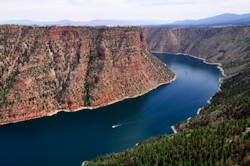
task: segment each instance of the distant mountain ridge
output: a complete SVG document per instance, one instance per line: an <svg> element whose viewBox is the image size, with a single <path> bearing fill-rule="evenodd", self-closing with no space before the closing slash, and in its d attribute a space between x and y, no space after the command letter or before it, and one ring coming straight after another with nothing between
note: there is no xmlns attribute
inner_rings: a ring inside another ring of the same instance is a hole
<svg viewBox="0 0 250 166"><path fill-rule="evenodd" d="M66 20L52 21L41 21L25 20L27 19L21 20L10 20L0 21L0 24L15 24L19 25L46 26L55 26L53 25L60 26L168 26L172 27L179 26L201 26L206 25L210 26L217 25L250 25L250 13L242 14L225 13L225 14L218 15L210 17L197 20L184 20L172 22L161 20L111 20L113 19L105 20L101 20L79 21L75 21L64 19Z"/></svg>
<svg viewBox="0 0 250 166"><path fill-rule="evenodd" d="M227 14L223 14L215 16L202 19L196 20L189 20L177 21L172 24L179 25L208 25L225 24L250 24L250 14L244 14L238 15L240 14L225 13Z"/></svg>
<svg viewBox="0 0 250 166"><path fill-rule="evenodd" d="M66 20L54 21L38 21L28 20L24 19L26 20L12 20L0 21L0 24L8 24L27 25L48 26L54 26L52 25L63 26L138 26L153 25L166 24L166 21L160 20L100 20L82 21L75 21L64 19Z"/></svg>

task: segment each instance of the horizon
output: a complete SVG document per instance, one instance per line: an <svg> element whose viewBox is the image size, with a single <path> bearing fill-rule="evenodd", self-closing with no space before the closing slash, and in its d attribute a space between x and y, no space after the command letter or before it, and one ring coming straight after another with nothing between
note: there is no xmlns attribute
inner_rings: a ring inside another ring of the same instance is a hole
<svg viewBox="0 0 250 166"><path fill-rule="evenodd" d="M205 0L201 1L195 0L147 0L104 0L94 0L90 1L84 0L57 0L53 1L45 0L43 2L37 1L35 2L31 0L24 0L21 2L17 0L1 1L0 12L0 21L15 20L27 20L41 22L50 22L68 20L79 22L87 22L95 20L108 20L131 21L151 21L168 22L166 23L182 20L195 20L227 13L241 14L250 13L250 3L246 0L240 0L236 2L231 0L225 0L218 2L214 0Z"/></svg>
<svg viewBox="0 0 250 166"><path fill-rule="evenodd" d="M41 20L25 19L14 19L4 20L0 20L0 22L9 21L28 21L44 23L50 23L66 21L79 22L83 23L87 23L97 21L137 21L154 22L166 22L171 24L172 23L180 21L195 21L203 19L205 19L222 15L230 14L235 15L243 15L250 14L250 12L248 13L240 13L242 14L234 13L222 13L217 15L207 16L209 17L204 17L197 19L189 19L175 20L171 21L167 20L152 20L154 19L149 20L145 19L146 20L138 19L100 19L86 20L88 21L82 20L77 20L67 19L51 20L47 20L43 21Z"/></svg>

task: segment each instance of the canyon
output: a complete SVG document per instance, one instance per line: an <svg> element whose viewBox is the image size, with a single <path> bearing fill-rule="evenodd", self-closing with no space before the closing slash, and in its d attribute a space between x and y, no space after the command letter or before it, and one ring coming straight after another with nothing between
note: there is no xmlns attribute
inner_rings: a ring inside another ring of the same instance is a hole
<svg viewBox="0 0 250 166"><path fill-rule="evenodd" d="M219 84L220 72L215 65L206 64L199 60L188 56L177 56L169 54L153 54L169 67L168 68L176 75L176 80L169 84L162 85L142 96L128 99L106 106L98 108L94 110L85 110L72 113L70 112L61 112L53 116L36 119L13 124L0 126L0 145L5 151L0 154L2 156L1 165L20 165L31 166L58 165L62 166L77 165L81 165L82 160L90 160L102 155L110 153L123 151L142 141L154 136L165 134L171 134L171 126L190 117L195 116L198 108L206 104L207 100L217 92ZM14 160L8 156L16 156Z"/></svg>
<svg viewBox="0 0 250 166"><path fill-rule="evenodd" d="M176 76L159 60L149 53L165 53L182 54L202 59L207 63L219 65L224 69L225 74L222 78L220 90L199 111L198 115L187 120L174 125L177 133L172 135L156 137L141 143L125 152L99 157L93 161L83 162L92 165L96 164L105 165L124 163L128 165L135 165L140 163L152 165L152 162L161 164L168 163L176 164L185 159L192 165L206 161L213 165L220 164L219 162L243 165L249 162L249 142L250 74L250 26L214 27L173 28L161 27L114 27L110 28L102 27L95 28L83 27L36 27L8 25L0 26L0 124L6 124L51 115L60 111L75 111L83 109L92 109L126 99L144 94L160 85L170 83ZM94 123L110 130L114 133L118 130L110 127L119 123L113 122L106 125ZM48 123L22 123L20 128L29 126L33 127L37 124L46 124ZM104 120L108 117L113 118L117 108L114 104L114 109ZM12 125L5 125L2 131L8 132ZM128 113L131 108L128 104L122 112ZM70 116L66 121L68 126L72 125ZM117 103L121 105L132 102L131 100ZM168 111L164 108L157 113ZM151 104L145 94L144 99ZM56 122L57 126L64 114ZM76 126L83 130L77 121ZM156 92L165 89L159 87ZM103 109L109 111L110 107L105 107ZM142 113L147 114L147 107ZM182 71L183 76L188 73ZM82 121L79 115L78 121Z"/></svg>
<svg viewBox="0 0 250 166"><path fill-rule="evenodd" d="M204 59L208 62L213 63L220 63L228 76L231 76L236 74L245 68L249 67L250 61L250 55L249 57L250 47L249 45L250 41L250 27L246 26L239 26L235 27L234 26L230 27L211 27L195 28L166 28L162 27L150 28L144 28L143 31L150 50L153 52L157 52L162 53L166 52L176 54L181 53L194 56L200 58Z"/></svg>
<svg viewBox="0 0 250 166"><path fill-rule="evenodd" d="M249 165L250 161L250 152L249 146L250 134L249 133L250 119L250 26L206 27L176 28L168 28L163 26L161 27L147 27L142 29L149 47L152 52L161 53L173 53L177 55L183 54L201 59L207 63L212 63L220 66L224 69L225 74L222 78L220 90L202 107L197 110L197 115L174 125L174 134L158 136L144 141L129 149L123 152L102 156L92 161L87 161L83 163L86 165L115 165L121 163L128 165L202 165Z"/></svg>
<svg viewBox="0 0 250 166"><path fill-rule="evenodd" d="M144 28L134 27L93 28L81 27L39 27L6 25L2 25L0 29L0 91L1 95L0 102L0 124L20 121L54 114L60 111L74 111L86 108L95 108L116 102L126 98L138 96L147 92L162 84L167 83L174 79L174 74L170 71L156 58L149 52L154 52L163 53L167 52L176 54L181 53L201 58L210 63L220 63L228 77L232 76L244 69L249 67L250 61L249 54L250 28L246 26L238 27L225 27L213 28L209 27L201 28L179 28L149 27Z"/></svg>
<svg viewBox="0 0 250 166"><path fill-rule="evenodd" d="M9 25L2 25L0 29L0 124L4 124L16 122L51 115L60 111L74 111L86 108L92 109L119 101L127 98L141 95L163 84L169 83L175 78L173 73L167 69L165 65L151 54L148 50L142 30L136 27L120 28L119 27L109 28L61 27L36 27Z"/></svg>
<svg viewBox="0 0 250 166"><path fill-rule="evenodd" d="M175 126L180 131L194 128L200 126L217 126L226 120L240 119L242 117L249 116L249 85L250 77L249 79L250 63L250 26L230 26L228 27L214 27L192 28L144 28L144 34L149 47L152 52L157 52L161 53L166 52L170 52L176 54L180 53L202 59L208 63L217 64L223 68L225 74L222 78L223 84L222 82L221 91L216 94L209 103L212 103L213 107L208 104L199 110L199 115L194 117L189 121L185 121Z"/></svg>

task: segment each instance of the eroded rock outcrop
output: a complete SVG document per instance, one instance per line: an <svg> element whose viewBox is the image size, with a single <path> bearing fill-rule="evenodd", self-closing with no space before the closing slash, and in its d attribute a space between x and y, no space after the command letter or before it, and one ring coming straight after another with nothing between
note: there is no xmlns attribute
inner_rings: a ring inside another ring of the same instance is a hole
<svg viewBox="0 0 250 166"><path fill-rule="evenodd" d="M162 84L170 82L175 76L161 62L150 54L145 43L143 34L139 28L91 28L69 27L37 27L15 26L0 26L0 124L25 120L49 115L61 110L73 111L85 107L91 108L101 106L121 100L125 98L132 97L142 94Z"/></svg>

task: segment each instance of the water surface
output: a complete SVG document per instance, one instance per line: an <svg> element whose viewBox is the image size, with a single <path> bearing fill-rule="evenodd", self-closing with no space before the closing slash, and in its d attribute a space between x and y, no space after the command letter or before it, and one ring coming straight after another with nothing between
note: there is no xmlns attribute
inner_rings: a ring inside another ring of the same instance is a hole
<svg viewBox="0 0 250 166"><path fill-rule="evenodd" d="M184 56L178 56L167 54L155 54L176 74L177 78L173 83L167 85L163 85L143 96L134 99L130 99L108 106L91 111L87 110L73 113L59 113L51 117L47 117L19 123L2 126L0 126L0 166L15 166L19 165L30 166L53 166L57 165L64 166L72 166L76 165L80 166L82 161L93 159L98 156L108 153L121 151L133 146L137 143L150 137L172 132L170 126L189 117L194 116L198 108L204 106L207 100L216 93L219 83L220 72L216 66L205 64L200 60Z"/></svg>

